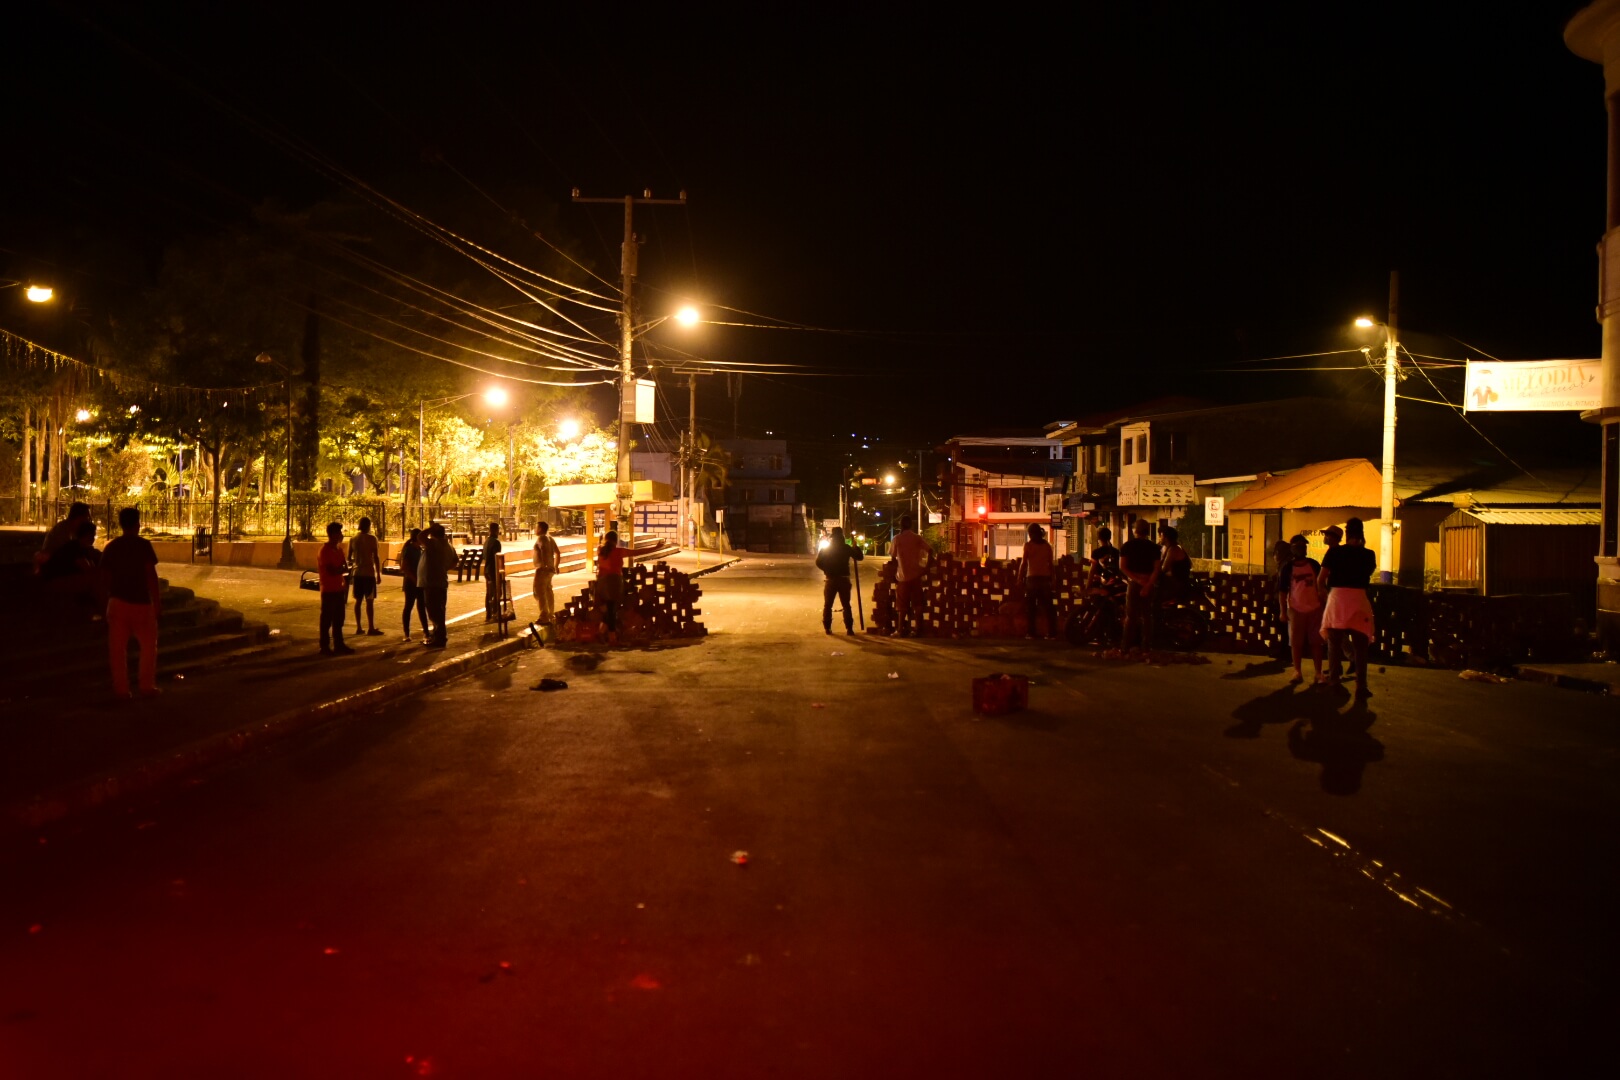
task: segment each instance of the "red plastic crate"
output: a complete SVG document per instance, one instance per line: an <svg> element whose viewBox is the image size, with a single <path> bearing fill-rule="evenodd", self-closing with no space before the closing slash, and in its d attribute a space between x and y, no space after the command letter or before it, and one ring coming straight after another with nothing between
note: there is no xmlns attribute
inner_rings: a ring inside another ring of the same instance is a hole
<svg viewBox="0 0 1620 1080"><path fill-rule="evenodd" d="M1027 677L999 673L972 679L973 711L987 715L998 715L1027 709L1029 682Z"/></svg>

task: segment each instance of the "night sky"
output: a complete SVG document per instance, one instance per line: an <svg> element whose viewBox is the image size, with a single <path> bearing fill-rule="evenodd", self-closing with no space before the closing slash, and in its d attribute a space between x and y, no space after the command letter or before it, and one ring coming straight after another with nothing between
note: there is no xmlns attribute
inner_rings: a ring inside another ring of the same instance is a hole
<svg viewBox="0 0 1620 1080"><path fill-rule="evenodd" d="M568 195L689 194L690 206L641 212L646 312L691 298L720 320L793 323L813 330L710 326L681 346L710 359L804 365L744 383L738 425L812 441L856 431L935 445L960 431L1043 424L1173 392L1230 400L1378 391L1366 371L1255 373L1256 359L1346 347L1351 316L1384 311L1389 270L1402 271L1402 341L1425 354L1519 359L1598 355L1593 247L1603 230L1604 125L1600 69L1565 51L1560 30L1578 3L1440 17L1451 5L1211 6L1194 15L1162 3L1041 17L1026 10L910 8L903 13L801 8L668 6L621 14L596 6L305 6L10 5L3 17L8 85L0 238L6 276L57 272L82 292L140 285L168 241L239 219L266 197L296 206L333 195L336 183L263 136L271 130L301 141L384 190L439 190L443 217L479 208L486 192L612 277L617 273L618 210L568 206ZM728 429L732 413L718 379L701 388L703 416ZM1355 356L1273 364L1278 367L1357 364ZM111 246L128 253L112 273L104 256Z"/></svg>

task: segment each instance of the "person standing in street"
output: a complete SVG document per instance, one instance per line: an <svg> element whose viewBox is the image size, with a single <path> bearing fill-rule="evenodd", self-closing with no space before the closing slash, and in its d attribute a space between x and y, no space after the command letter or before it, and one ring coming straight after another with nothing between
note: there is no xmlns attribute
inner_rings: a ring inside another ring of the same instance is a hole
<svg viewBox="0 0 1620 1080"><path fill-rule="evenodd" d="M348 654L355 651L344 644L343 633L346 621L348 560L342 545L342 525L334 521L327 526L328 541L319 551L317 556L320 596L319 638L321 655Z"/></svg>
<svg viewBox="0 0 1620 1080"><path fill-rule="evenodd" d="M1303 534L1294 536L1290 542L1293 558L1284 572L1287 584L1285 603L1293 668L1292 686L1303 682L1302 662L1305 649L1309 647L1313 662L1315 684L1323 683L1322 663L1323 641L1321 636L1322 600L1317 584L1321 566L1307 556L1308 544Z"/></svg>
<svg viewBox="0 0 1620 1080"><path fill-rule="evenodd" d="M554 599L553 579L560 566L560 550L555 540L549 536L549 522L539 521L536 526L536 538L533 550L534 571L533 592L539 608L539 623L550 624L554 621Z"/></svg>
<svg viewBox="0 0 1620 1080"><path fill-rule="evenodd" d="M861 550L846 542L842 527L834 527L827 545L817 555L816 564L824 573L822 622L825 634L832 635L832 611L835 598L841 602L846 635L854 635L851 605L851 564L864 559Z"/></svg>
<svg viewBox="0 0 1620 1080"><path fill-rule="evenodd" d="M628 550L618 545L618 532L610 530L605 534L603 546L597 552L597 569L596 592L604 607L604 625L606 629L606 638L609 644L617 644L618 612L624 593L624 562Z"/></svg>
<svg viewBox="0 0 1620 1080"><path fill-rule="evenodd" d="M379 636L383 633L375 625L374 606L381 569L378 541L371 532L371 519L362 516L358 523L359 532L351 541L349 547L349 561L353 568L352 581L356 620L356 637L361 635L361 611L363 600L368 628L365 632L367 636Z"/></svg>
<svg viewBox="0 0 1620 1080"><path fill-rule="evenodd" d="M487 534L482 553L482 572L484 577L485 591L486 622L495 621L498 617L498 609L500 601L500 587L498 570L499 560L497 556L502 552L501 526L499 522L491 522L488 527Z"/></svg>
<svg viewBox="0 0 1620 1080"><path fill-rule="evenodd" d="M921 596L923 579L932 553L927 543L915 530L915 517L908 514L900 518L900 530L891 547L891 561L896 562L896 596L895 607L896 631L900 637L909 637L914 628L921 635Z"/></svg>
<svg viewBox="0 0 1620 1080"><path fill-rule="evenodd" d="M1361 519L1352 516L1344 526L1345 544L1330 548L1325 555L1318 580L1319 588L1326 596L1320 630L1329 643L1329 686L1338 687L1341 681L1341 660L1347 636L1355 658L1356 698L1371 697L1367 684L1367 649L1374 632L1374 616L1367 590L1376 567L1376 555L1365 546L1364 528Z"/></svg>
<svg viewBox="0 0 1620 1080"><path fill-rule="evenodd" d="M1027 619L1027 631L1025 637L1031 639L1042 637L1039 631L1039 617L1045 615L1048 632L1045 636L1056 638L1057 632L1053 585L1053 550L1041 525L1032 522L1027 529L1027 538L1018 572L1018 581L1024 589Z"/></svg>
<svg viewBox="0 0 1620 1080"><path fill-rule="evenodd" d="M1151 651L1154 626L1154 606L1158 599L1153 595L1160 571L1160 548L1151 540L1152 524L1144 518L1135 522L1133 538L1125 542L1120 552L1121 569L1127 579L1126 614L1122 648L1131 649L1136 641L1144 654Z"/></svg>
<svg viewBox="0 0 1620 1080"><path fill-rule="evenodd" d="M425 596L419 582L419 571L423 554L421 530L413 528L401 551L400 562L403 577L405 601L403 624L405 642L411 642L411 617L414 608L422 628L422 639L425 644L430 636Z"/></svg>
<svg viewBox="0 0 1620 1080"><path fill-rule="evenodd" d="M450 568L456 563L456 551L448 540L442 523L435 522L430 525L418 572L419 581L427 606L429 620L432 624L432 637L425 643L428 648L447 648L447 604Z"/></svg>
<svg viewBox="0 0 1620 1080"><path fill-rule="evenodd" d="M106 615L110 672L115 698L126 699L130 696L127 652L130 637L134 636L140 648L138 690L142 697L157 696L156 677L158 625L161 615L161 583L156 572L157 558L152 544L140 535L140 513L136 507L124 507L119 513L120 535L106 545L98 565L106 583L109 596Z"/></svg>
<svg viewBox="0 0 1620 1080"><path fill-rule="evenodd" d="M1087 578L1087 588L1095 588L1103 577L1118 573L1119 550L1111 544L1112 532L1108 527L1104 526L1097 529L1097 544L1092 547L1090 554L1090 566Z"/></svg>
<svg viewBox="0 0 1620 1080"><path fill-rule="evenodd" d="M1165 583L1162 600L1179 600L1187 595L1192 579L1191 574L1192 570L1190 557L1179 541L1179 534L1176 528L1166 525L1160 528L1160 580Z"/></svg>

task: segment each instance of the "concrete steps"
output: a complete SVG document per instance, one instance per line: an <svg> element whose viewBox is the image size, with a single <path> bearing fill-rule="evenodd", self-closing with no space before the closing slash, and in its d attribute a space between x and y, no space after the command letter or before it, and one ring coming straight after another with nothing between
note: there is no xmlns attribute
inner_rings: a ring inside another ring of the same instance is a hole
<svg viewBox="0 0 1620 1080"><path fill-rule="evenodd" d="M158 668L160 677L216 664L234 662L283 645L271 638L268 625L248 620L239 612L221 607L216 601L196 596L191 590L165 585L159 631ZM13 641L7 646L14 674L0 690L0 700L16 700L42 696L60 696L63 685L78 685L94 691L109 687L105 622L93 621ZM130 650L132 669L139 650L132 645Z"/></svg>

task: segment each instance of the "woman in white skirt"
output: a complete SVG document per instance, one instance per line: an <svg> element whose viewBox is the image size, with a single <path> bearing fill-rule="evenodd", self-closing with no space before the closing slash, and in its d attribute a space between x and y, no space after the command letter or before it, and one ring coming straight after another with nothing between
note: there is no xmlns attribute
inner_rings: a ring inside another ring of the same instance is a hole
<svg viewBox="0 0 1620 1080"><path fill-rule="evenodd" d="M1329 686L1340 685L1345 636L1349 636L1355 659L1356 696L1361 699L1371 696L1366 686L1367 648L1374 631L1374 616L1367 589L1376 566L1376 557L1365 545L1363 522L1354 516L1345 523L1345 544L1329 549L1323 560L1317 586L1326 597L1320 631L1329 643Z"/></svg>

